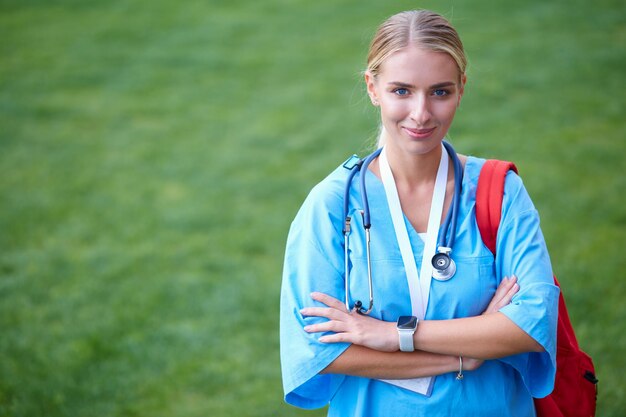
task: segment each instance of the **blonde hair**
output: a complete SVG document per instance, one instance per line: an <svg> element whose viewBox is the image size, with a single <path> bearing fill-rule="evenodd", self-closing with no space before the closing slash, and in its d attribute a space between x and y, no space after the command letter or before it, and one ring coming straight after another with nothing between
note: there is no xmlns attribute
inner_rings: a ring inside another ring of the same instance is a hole
<svg viewBox="0 0 626 417"><path fill-rule="evenodd" d="M390 17L380 25L370 45L367 61L367 71L375 78L380 72L380 68L386 59L394 53L410 45L417 45L423 48L437 52L443 52L449 54L455 62L459 71L459 82L466 71L467 65L467 58L460 37L452 25L442 16L434 12L426 10L413 10L399 13ZM381 147L384 143L384 128L381 124L377 146Z"/></svg>
<svg viewBox="0 0 626 417"><path fill-rule="evenodd" d="M367 59L367 69L373 76L377 75L383 62L392 54L412 44L434 51L448 53L454 60L458 67L460 76L466 72L467 60L461 40L456 30L444 17L434 12L426 10L413 10L399 13L390 17L380 25L371 43Z"/></svg>

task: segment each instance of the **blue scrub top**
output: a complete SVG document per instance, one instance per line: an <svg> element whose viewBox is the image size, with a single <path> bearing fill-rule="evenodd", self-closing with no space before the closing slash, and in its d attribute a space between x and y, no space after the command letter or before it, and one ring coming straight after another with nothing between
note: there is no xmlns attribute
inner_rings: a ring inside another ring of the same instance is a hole
<svg viewBox="0 0 626 417"><path fill-rule="evenodd" d="M457 272L451 280L444 282L432 280L426 320L442 320L480 315L487 307L503 277L517 275L520 289L510 304L499 310L544 347L545 352L520 354L486 362L477 371L465 372L463 381L455 380L455 373L436 376L430 398L378 380L342 375L318 374L350 345L344 343L324 344L318 341L321 334L307 334L302 327L326 319L313 317L304 318L299 311L303 307L317 305L310 297L310 292L319 291L344 301L343 196L348 170L340 166L312 190L291 225L286 249L281 296L280 335L282 373L286 402L302 408L320 408L330 403L328 416L474 416L478 415L519 416L535 416L532 397L544 397L552 391L556 367L556 328L559 290L554 284L549 256L539 224L539 217L519 177L511 171L506 178L501 223L498 233L496 260L482 242L475 218L475 200L477 180L484 160L469 156L466 163L457 222L457 234L452 256L457 265ZM374 307L371 316L394 323L399 315L411 315L411 303L404 269L382 182L368 170L365 175L371 214L371 251L374 288ZM364 233L360 214L361 204L357 173L350 191L350 208L353 224L350 240L350 302L359 299L366 304L369 299ZM419 272L424 243L405 218Z"/></svg>

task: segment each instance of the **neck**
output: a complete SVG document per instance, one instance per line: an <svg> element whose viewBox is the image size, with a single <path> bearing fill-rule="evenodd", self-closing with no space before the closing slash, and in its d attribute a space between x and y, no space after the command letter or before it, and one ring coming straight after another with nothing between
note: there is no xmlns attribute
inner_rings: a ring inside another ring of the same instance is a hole
<svg viewBox="0 0 626 417"><path fill-rule="evenodd" d="M396 184L411 187L417 187L423 184L430 183L431 185L435 181L440 161L442 151L441 146L437 146L432 150L427 153L421 154L411 154L403 151L393 146L390 146L388 141L386 150L389 163L393 173Z"/></svg>

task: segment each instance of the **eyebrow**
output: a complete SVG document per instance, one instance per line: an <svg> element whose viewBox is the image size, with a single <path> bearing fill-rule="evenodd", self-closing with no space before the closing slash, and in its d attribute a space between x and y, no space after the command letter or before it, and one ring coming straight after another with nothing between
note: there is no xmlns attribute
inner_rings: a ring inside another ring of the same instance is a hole
<svg viewBox="0 0 626 417"><path fill-rule="evenodd" d="M429 87L431 89L435 89L447 87L454 86L457 84L451 81L445 81L447 82L443 82L435 84ZM391 81L393 82L389 82L389 84L397 87L404 88L410 88L414 89L415 87L414 85L398 81Z"/></svg>

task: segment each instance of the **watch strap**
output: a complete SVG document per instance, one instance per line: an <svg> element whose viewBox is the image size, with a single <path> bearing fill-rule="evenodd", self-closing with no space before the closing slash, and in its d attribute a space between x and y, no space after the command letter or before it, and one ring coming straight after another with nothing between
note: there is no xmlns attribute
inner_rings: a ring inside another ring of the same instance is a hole
<svg viewBox="0 0 626 417"><path fill-rule="evenodd" d="M401 351L406 352L413 352L414 350L413 333L414 335L415 330L407 329L398 329L399 341L399 346Z"/></svg>

